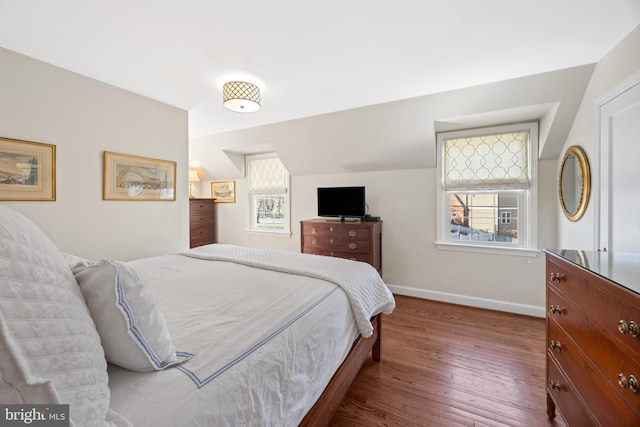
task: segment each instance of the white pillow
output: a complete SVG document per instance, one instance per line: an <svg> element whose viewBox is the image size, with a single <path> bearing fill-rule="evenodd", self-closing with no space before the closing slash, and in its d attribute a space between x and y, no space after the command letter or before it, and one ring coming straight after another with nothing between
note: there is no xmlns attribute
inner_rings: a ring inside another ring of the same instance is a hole
<svg viewBox="0 0 640 427"><path fill-rule="evenodd" d="M110 260L103 260L94 265L76 266L74 274L84 296L101 338L107 360L112 363L134 371L143 372L163 369L186 360L178 357L163 316L157 307L152 290L131 266L121 262Z"/></svg>
<svg viewBox="0 0 640 427"><path fill-rule="evenodd" d="M90 260L71 254L65 252L61 252L63 258L69 267L73 272L75 268L83 268L90 265L97 264L97 261Z"/></svg>
<svg viewBox="0 0 640 427"><path fill-rule="evenodd" d="M72 273L57 248L37 226L23 216L5 206L0 205L0 376L0 387L3 403L66 403L70 405L70 417L73 424L80 426L96 426L113 425L109 420L119 419L109 415L110 391L108 387L107 364L97 331Z"/></svg>

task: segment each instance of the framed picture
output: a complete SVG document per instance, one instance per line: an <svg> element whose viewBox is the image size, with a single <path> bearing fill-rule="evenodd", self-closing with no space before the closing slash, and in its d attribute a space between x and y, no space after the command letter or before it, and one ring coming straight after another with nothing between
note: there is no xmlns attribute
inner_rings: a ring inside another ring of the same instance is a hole
<svg viewBox="0 0 640 427"><path fill-rule="evenodd" d="M18 140L0 137L0 200L35 201L52 201L56 200L55 175L55 145Z"/></svg>
<svg viewBox="0 0 640 427"><path fill-rule="evenodd" d="M176 162L142 157L104 151L103 178L103 200L138 200L161 201L175 201L176 183Z"/></svg>
<svg viewBox="0 0 640 427"><path fill-rule="evenodd" d="M215 203L235 203L235 181L215 181L211 183L211 197L215 199Z"/></svg>

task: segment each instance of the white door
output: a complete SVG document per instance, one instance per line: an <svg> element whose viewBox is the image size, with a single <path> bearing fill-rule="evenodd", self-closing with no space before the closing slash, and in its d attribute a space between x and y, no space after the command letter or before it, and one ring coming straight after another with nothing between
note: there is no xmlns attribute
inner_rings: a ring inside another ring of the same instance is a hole
<svg viewBox="0 0 640 427"><path fill-rule="evenodd" d="M593 171L599 176L598 197L593 200L598 204L594 218L595 228L594 244L596 250L602 250L620 252L640 252L640 73L636 73L596 106L596 112L599 116L596 124L600 129L597 133L596 152L601 154L595 163L599 170Z"/></svg>

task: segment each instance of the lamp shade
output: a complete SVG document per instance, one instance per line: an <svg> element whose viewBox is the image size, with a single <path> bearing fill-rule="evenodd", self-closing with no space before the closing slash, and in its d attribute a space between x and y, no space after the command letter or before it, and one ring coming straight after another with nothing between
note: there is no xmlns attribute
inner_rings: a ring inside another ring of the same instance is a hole
<svg viewBox="0 0 640 427"><path fill-rule="evenodd" d="M223 105L228 109L235 112L254 112L259 110L261 101L260 89L257 86L250 83L238 81L234 81L223 84Z"/></svg>
<svg viewBox="0 0 640 427"><path fill-rule="evenodd" d="M200 182L196 169L189 168L189 182Z"/></svg>

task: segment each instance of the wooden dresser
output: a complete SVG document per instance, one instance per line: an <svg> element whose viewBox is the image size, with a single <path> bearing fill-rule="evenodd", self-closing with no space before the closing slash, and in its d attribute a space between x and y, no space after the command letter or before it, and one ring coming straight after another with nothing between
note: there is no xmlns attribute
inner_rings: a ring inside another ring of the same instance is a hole
<svg viewBox="0 0 640 427"><path fill-rule="evenodd" d="M301 252L306 253L331 256L355 260L370 263L380 274L382 265L381 254L381 238L382 222L363 222L359 221L351 222L347 221L343 222L321 219L301 220Z"/></svg>
<svg viewBox="0 0 640 427"><path fill-rule="evenodd" d="M214 199L195 199L190 199L190 246L191 248L216 242L215 233L215 206Z"/></svg>
<svg viewBox="0 0 640 427"><path fill-rule="evenodd" d="M640 426L640 254L595 253L580 251L546 250L547 350L547 413L550 418L555 417L557 408L569 426Z"/></svg>

